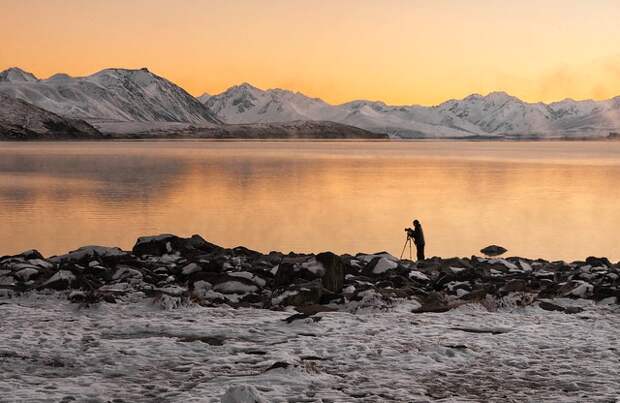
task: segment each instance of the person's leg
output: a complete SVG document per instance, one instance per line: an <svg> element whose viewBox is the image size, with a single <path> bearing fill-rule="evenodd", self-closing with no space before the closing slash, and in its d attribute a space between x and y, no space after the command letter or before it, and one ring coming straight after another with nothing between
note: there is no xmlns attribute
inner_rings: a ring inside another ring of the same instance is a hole
<svg viewBox="0 0 620 403"><path fill-rule="evenodd" d="M425 260L425 258L424 249L425 245L416 245L417 251L417 260Z"/></svg>

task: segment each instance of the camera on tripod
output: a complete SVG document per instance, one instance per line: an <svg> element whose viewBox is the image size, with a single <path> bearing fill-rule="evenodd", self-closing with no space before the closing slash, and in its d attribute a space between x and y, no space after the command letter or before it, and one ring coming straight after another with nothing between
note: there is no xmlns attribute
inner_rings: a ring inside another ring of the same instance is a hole
<svg viewBox="0 0 620 403"><path fill-rule="evenodd" d="M406 232L407 236L407 238L413 238L414 236L414 230L411 228L405 228L404 231Z"/></svg>

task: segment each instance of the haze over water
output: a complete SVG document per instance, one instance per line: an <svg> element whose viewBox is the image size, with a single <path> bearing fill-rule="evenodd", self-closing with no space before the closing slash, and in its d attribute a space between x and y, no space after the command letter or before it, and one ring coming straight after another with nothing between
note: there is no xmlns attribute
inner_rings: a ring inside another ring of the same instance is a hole
<svg viewBox="0 0 620 403"><path fill-rule="evenodd" d="M36 248L46 255L59 254L91 243L130 249L138 236L171 232L183 236L198 233L210 241L226 247L243 246L265 252L272 250L306 252L333 251L339 253L375 252L385 250L399 256L405 239L403 230L416 217L424 224L428 256L471 256L492 242L507 247L510 255L572 260L594 255L620 259L620 208L620 142L180 142L68 143L0 143L0 255Z"/></svg>

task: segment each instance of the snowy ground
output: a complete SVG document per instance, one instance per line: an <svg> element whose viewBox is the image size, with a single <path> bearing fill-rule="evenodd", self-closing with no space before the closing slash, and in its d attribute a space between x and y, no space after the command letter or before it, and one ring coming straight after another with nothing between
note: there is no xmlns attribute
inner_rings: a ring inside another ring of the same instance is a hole
<svg viewBox="0 0 620 403"><path fill-rule="evenodd" d="M365 309L354 314L343 312L321 313L319 322L308 319L288 323L281 321L292 313L253 309L209 308L194 306L165 310L150 300L83 307L52 296L34 296L0 300L0 402L62 402L77 401L100 402L218 402L227 389L235 385L253 385L267 402L317 402L440 401L444 402L485 401L620 402L620 310L617 305L605 306L582 300L574 302L586 308L584 312L574 315L544 311L537 307L504 308L492 313L478 305L467 305L446 313L432 314L411 314L411 305L404 303L388 311ZM289 363L288 367L268 370L275 362ZM474 333L466 330L491 330L497 333Z"/></svg>

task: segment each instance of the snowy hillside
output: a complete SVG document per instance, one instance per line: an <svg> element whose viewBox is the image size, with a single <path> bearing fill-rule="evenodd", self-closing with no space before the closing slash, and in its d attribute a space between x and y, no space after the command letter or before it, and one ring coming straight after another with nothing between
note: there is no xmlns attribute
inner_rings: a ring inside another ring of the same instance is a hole
<svg viewBox="0 0 620 403"><path fill-rule="evenodd" d="M16 68L12 68L0 73L0 93L21 99L44 109L66 117L84 119L92 122L103 121L135 121L142 122L151 121L201 123L219 123L198 100L179 87L169 81L150 72L146 69L133 70L123 69L106 69L86 77L71 77L65 74L57 74L45 80L39 80L33 75Z"/></svg>
<svg viewBox="0 0 620 403"><path fill-rule="evenodd" d="M384 132L397 137L468 137L473 136L496 137L518 137L523 136L556 137L606 136L611 131L617 131L620 126L620 98L604 101L580 101L566 100L550 104L538 103L528 103L502 92L495 92L485 96L474 94L460 100L451 100L434 107L415 106L391 106L381 102L360 100L338 105L331 105L319 99L308 97L302 94L279 89L261 90L246 83L229 89L221 94L208 97L204 105L220 119L228 123L283 122L295 120L329 120L379 132Z"/></svg>
<svg viewBox="0 0 620 403"><path fill-rule="evenodd" d="M86 138L94 138L101 137L100 133L94 128L85 122L80 120L68 119L42 109L17 99L0 94L0 139L14 140L33 139Z"/></svg>

